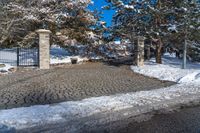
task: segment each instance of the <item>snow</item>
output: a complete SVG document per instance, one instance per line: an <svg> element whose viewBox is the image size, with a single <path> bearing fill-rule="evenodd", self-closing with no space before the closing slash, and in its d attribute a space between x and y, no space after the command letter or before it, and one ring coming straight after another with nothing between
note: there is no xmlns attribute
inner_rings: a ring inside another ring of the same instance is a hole
<svg viewBox="0 0 200 133"><path fill-rule="evenodd" d="M190 74L188 74L180 79L179 82L180 83L188 83L192 82L199 83L200 85L200 72L194 72Z"/></svg>
<svg viewBox="0 0 200 133"><path fill-rule="evenodd" d="M67 51L67 49L62 48L57 45L52 45L51 48L50 53L51 57L50 60L50 64L67 64L71 63L71 58L76 58L78 59L78 63L86 61L88 61L88 58L79 56L74 56L70 54L71 53Z"/></svg>
<svg viewBox="0 0 200 133"><path fill-rule="evenodd" d="M170 28L169 26L168 31L175 32L179 32L177 30L177 26L175 25L170 25Z"/></svg>
<svg viewBox="0 0 200 133"><path fill-rule="evenodd" d="M88 61L89 59L85 57L77 56L67 56L69 57L61 58L51 58L50 60L50 64L70 64L71 62L71 58L77 58L77 60L78 58L77 63L85 62L83 61Z"/></svg>
<svg viewBox="0 0 200 133"><path fill-rule="evenodd" d="M130 5L124 5L124 8L129 9L134 9L134 6Z"/></svg>
<svg viewBox="0 0 200 133"><path fill-rule="evenodd" d="M0 74L3 70L3 72L8 72L10 70L8 69L15 68L9 64L4 64L5 66L4 67L0 67ZM1 63L0 62L0 64L1 64Z"/></svg>
<svg viewBox="0 0 200 133"><path fill-rule="evenodd" d="M121 43L121 41L114 41L114 43L120 45Z"/></svg>
<svg viewBox="0 0 200 133"><path fill-rule="evenodd" d="M163 64L157 64L155 63L155 59L153 58L149 61L145 62L145 64L143 67L131 66L132 70L137 73L138 73L151 77L157 78L161 80L166 80L181 83L195 83L200 84L200 63L193 63L189 62L187 65L187 69L181 69L182 61L182 60L175 58L175 55L173 54L166 53L163 57Z"/></svg>

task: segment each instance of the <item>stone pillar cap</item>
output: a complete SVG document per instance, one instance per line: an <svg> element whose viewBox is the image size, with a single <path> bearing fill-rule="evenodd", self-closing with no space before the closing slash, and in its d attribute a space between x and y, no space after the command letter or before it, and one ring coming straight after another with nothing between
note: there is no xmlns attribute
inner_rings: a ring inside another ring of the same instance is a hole
<svg viewBox="0 0 200 133"><path fill-rule="evenodd" d="M144 40L147 38L143 36L136 36L135 39L139 39Z"/></svg>
<svg viewBox="0 0 200 133"><path fill-rule="evenodd" d="M40 33L49 33L50 35L51 31L49 30L44 29L40 29L35 32Z"/></svg>

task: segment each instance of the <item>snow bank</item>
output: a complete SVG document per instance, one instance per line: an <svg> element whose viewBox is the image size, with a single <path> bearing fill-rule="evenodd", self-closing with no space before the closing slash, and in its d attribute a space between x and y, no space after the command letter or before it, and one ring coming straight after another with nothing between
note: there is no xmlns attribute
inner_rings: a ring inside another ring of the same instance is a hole
<svg viewBox="0 0 200 133"><path fill-rule="evenodd" d="M187 69L181 69L182 61L174 57L174 54L171 54L173 55L166 53L163 57L163 64L156 64L154 58L149 61L145 62L145 64L143 67L131 66L131 68L134 72L142 74L150 77L154 77L159 79L162 80L166 80L181 83L191 83L189 82L195 83L199 83L200 85L200 82L198 82L200 79L200 64L198 63L193 63L189 62L187 66Z"/></svg>
<svg viewBox="0 0 200 133"><path fill-rule="evenodd" d="M189 82L195 83L199 83L200 85L200 72L194 72L190 74L188 74L180 79L178 82L181 83L191 83Z"/></svg>

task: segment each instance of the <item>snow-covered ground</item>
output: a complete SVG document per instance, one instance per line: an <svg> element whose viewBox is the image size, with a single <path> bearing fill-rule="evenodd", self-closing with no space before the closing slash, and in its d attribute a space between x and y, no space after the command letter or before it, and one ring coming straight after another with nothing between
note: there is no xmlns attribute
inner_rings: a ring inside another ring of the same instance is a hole
<svg viewBox="0 0 200 133"><path fill-rule="evenodd" d="M178 59L172 54L166 53L163 57L163 64L156 64L154 58L149 61L145 62L145 65L142 67L132 66L131 68L134 72L145 75L151 77L157 78L161 80L166 80L181 83L190 83L194 84L195 83L200 84L200 63L193 63L189 62L187 65L187 69L181 69L182 61L183 60Z"/></svg>
<svg viewBox="0 0 200 133"><path fill-rule="evenodd" d="M64 63L68 64L71 63L71 58L76 58L78 59L78 63L85 61L88 61L88 58L79 56L74 56L70 54L67 50L56 45L52 45L51 47L50 54L51 58L50 56L50 64L66 64Z"/></svg>
<svg viewBox="0 0 200 133"><path fill-rule="evenodd" d="M67 56L69 57L61 58L51 58L50 60L50 64L55 64L53 65L58 64L70 64L71 62L71 58L76 58L78 63L86 61L88 61L88 58L79 56Z"/></svg>
<svg viewBox="0 0 200 133"><path fill-rule="evenodd" d="M5 66L1 67L0 65L0 72L8 72L10 70L8 69L15 68L9 64L2 64Z"/></svg>
<svg viewBox="0 0 200 133"><path fill-rule="evenodd" d="M85 61L88 61L88 58L79 56L74 56L70 54L67 50L56 45L52 45L51 47L50 54L51 58L50 56L50 64L66 64L64 63L68 64L71 63L71 58L76 58L78 59L78 63Z"/></svg>

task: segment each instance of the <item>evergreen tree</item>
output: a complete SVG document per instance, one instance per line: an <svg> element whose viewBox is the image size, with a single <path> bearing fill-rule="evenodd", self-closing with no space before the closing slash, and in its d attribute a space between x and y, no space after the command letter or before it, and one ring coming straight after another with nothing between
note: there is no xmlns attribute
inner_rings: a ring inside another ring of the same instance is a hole
<svg viewBox="0 0 200 133"><path fill-rule="evenodd" d="M176 31L171 35L182 36L178 39L181 40L180 44L182 44L178 47L182 47L179 49L182 49L183 53L183 68L186 68L186 62L187 52L188 47L194 47L194 43L199 42L200 38L199 39L198 34L200 30L200 7L199 2L195 0L178 0L176 1L172 1L170 6L171 8L169 9L173 12L171 13L169 13L168 16L173 16L173 18L169 23L171 26L168 30ZM193 43L189 43L190 42L191 42ZM188 45L189 44L191 45Z"/></svg>
<svg viewBox="0 0 200 133"><path fill-rule="evenodd" d="M107 0L108 4L107 8L112 8L116 10L116 13L114 17L114 24L113 26L118 35L119 34L131 40L130 36L135 37L133 36L141 35L145 36L151 39L154 44L156 44L156 63L162 63L161 56L161 51L165 42L169 41L169 36L176 34L183 34L187 28L187 34L194 38L194 34L194 29L199 31L199 3L194 0L188 1L190 0L176 0L178 1L171 0L167 1L161 0L139 0L141 1L135 0ZM186 38L185 34L182 38ZM193 27L193 30L190 28Z"/></svg>
<svg viewBox="0 0 200 133"><path fill-rule="evenodd" d="M22 46L29 45L33 46L37 41L36 39L37 35L35 31L40 28L48 29L52 31L52 43L59 44L64 46L73 44L77 43L86 44L93 43L91 36L100 36L100 32L98 35L91 27L99 23L97 15L87 9L87 6L92 2L89 0L57 0L59 1L51 0L33 0L29 1L25 0L10 0L7 4L3 6L3 13L7 14L8 20L1 20L0 24L3 30L7 31L7 33L4 32L0 33L0 44L8 46L9 45L13 45L17 43ZM7 26L3 25L7 22Z"/></svg>

